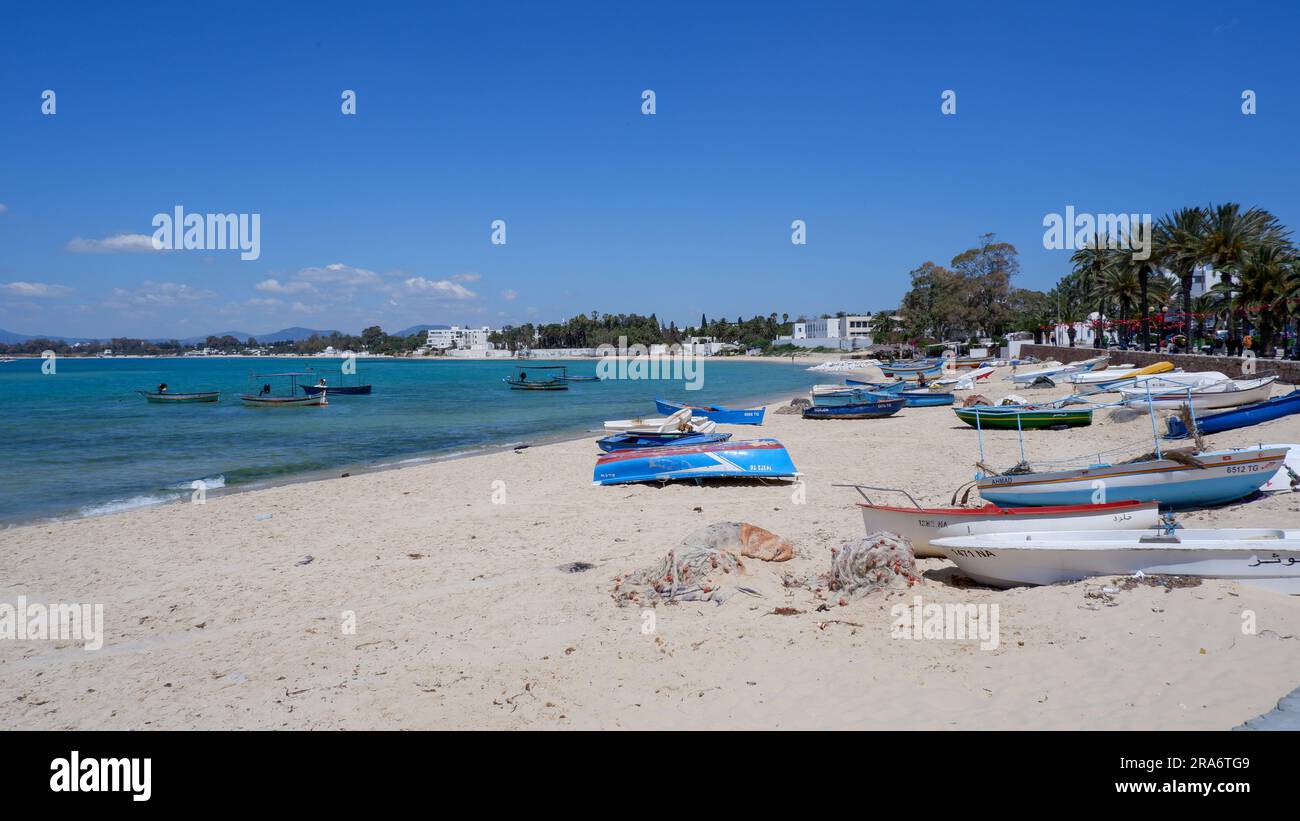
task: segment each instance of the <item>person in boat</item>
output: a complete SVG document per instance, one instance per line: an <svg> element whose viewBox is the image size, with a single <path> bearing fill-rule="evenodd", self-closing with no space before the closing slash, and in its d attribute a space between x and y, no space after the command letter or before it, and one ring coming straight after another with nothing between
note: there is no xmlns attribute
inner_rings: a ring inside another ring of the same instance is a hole
<svg viewBox="0 0 1300 821"><path fill-rule="evenodd" d="M327 383L326 379L322 377L318 380L317 387L325 388L327 387Z"/></svg>
<svg viewBox="0 0 1300 821"><path fill-rule="evenodd" d="M160 394L166 393L168 389L167 383L160 383L157 387L156 392Z"/></svg>
<svg viewBox="0 0 1300 821"><path fill-rule="evenodd" d="M519 376L519 381L524 383L527 379L526 371L521 370Z"/></svg>
<svg viewBox="0 0 1300 821"><path fill-rule="evenodd" d="M259 393L259 396L267 396L271 394L271 385L268 383L264 383Z"/></svg>

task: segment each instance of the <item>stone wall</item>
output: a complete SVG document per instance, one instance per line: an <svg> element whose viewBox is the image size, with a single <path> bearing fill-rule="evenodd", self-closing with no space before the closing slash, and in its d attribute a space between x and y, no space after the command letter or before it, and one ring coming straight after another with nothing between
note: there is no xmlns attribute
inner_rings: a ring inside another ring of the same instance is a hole
<svg viewBox="0 0 1300 821"><path fill-rule="evenodd" d="M1243 357L1212 356L1193 354L1165 354L1137 351L1112 351L1083 347L1066 347L1026 344L1021 347L1021 356L1034 356L1041 360L1052 360L1068 363L1091 358L1104 354L1110 354L1110 364L1132 364L1140 367L1162 361L1170 361L1176 367L1188 372L1205 371L1217 371L1232 377L1244 376L1242 369ZM1255 362L1256 375L1278 373L1280 382L1291 384L1300 384L1300 361L1257 358Z"/></svg>

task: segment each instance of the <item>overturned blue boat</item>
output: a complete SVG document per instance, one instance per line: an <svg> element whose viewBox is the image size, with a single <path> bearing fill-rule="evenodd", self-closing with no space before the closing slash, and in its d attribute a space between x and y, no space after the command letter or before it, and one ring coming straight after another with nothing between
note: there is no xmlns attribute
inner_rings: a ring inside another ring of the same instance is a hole
<svg viewBox="0 0 1300 821"><path fill-rule="evenodd" d="M1261 402L1240 407L1220 413L1195 417L1195 425L1201 434L1207 435L1250 426L1300 412L1300 388L1288 394ZM1171 439L1187 438L1190 434L1183 420L1177 416L1171 416L1167 421L1167 432L1164 438Z"/></svg>
<svg viewBox="0 0 1300 821"><path fill-rule="evenodd" d="M600 485L608 485L643 482L662 482L687 479L698 480L720 478L790 478L800 476L783 444L773 438L702 445L673 446L614 451L599 457L593 472L593 483Z"/></svg>
<svg viewBox="0 0 1300 821"><path fill-rule="evenodd" d="M698 433L689 431L682 433L675 432L665 433L641 433L627 432L610 435L598 440L597 445L602 451L611 452L619 450L638 449L656 447L717 444L729 440L733 434L727 433Z"/></svg>
<svg viewBox="0 0 1300 821"><path fill-rule="evenodd" d="M689 408L694 416L701 416L721 424L748 424L761 425L765 414L765 408L739 409L717 406L697 406L656 398L655 403L659 412L666 415L671 415L683 409Z"/></svg>

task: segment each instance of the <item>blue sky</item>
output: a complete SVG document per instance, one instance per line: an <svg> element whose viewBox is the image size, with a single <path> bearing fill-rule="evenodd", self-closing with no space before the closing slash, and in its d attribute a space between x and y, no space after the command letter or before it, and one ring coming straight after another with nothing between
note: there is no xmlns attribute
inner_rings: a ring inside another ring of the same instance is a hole
<svg viewBox="0 0 1300 821"><path fill-rule="evenodd" d="M1300 225L1298 12L1285 3L1012 4L838 3L515 3L317 4L309 10L272 9L266 4L133 4L129 13L92 4L22 4L9 10L0 43L0 327L25 334L187 336L225 330L264 332L293 325L354 331L373 323L392 331L416 323L502 324L560 319L581 311L654 313L684 324L709 316L873 310L896 306L910 270L926 260L946 262L988 230L1022 250L1020 286L1045 289L1067 270L1069 252L1042 249L1044 214L1065 211L1162 213L1176 206L1231 200L1269 208L1289 225ZM233 251L154 251L117 235L150 235L155 213L186 211L261 214L260 258L244 261ZM357 91L357 116L340 113L342 90ZM1241 114L1242 90L1257 92L1258 114ZM957 92L957 115L939 112L944 89ZM807 222L807 245L789 242L794 219ZM642 90L655 90L657 113L641 115ZM44 89L57 92L55 116L40 113ZM506 245L489 242L495 219L506 220Z"/></svg>

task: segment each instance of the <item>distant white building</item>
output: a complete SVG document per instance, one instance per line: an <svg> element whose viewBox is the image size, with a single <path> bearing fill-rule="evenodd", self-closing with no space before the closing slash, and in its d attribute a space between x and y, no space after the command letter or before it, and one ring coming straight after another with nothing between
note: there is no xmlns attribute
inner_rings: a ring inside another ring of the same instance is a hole
<svg viewBox="0 0 1300 821"><path fill-rule="evenodd" d="M790 340L778 339L778 341L789 341L801 347L824 347L846 349L870 346L873 341L870 315L848 315L840 317L828 317L802 321L794 323Z"/></svg>
<svg viewBox="0 0 1300 821"><path fill-rule="evenodd" d="M444 350L452 349L473 350L489 350L492 346L488 339L495 331L486 325L476 329L457 326L443 329L427 329L426 347Z"/></svg>

